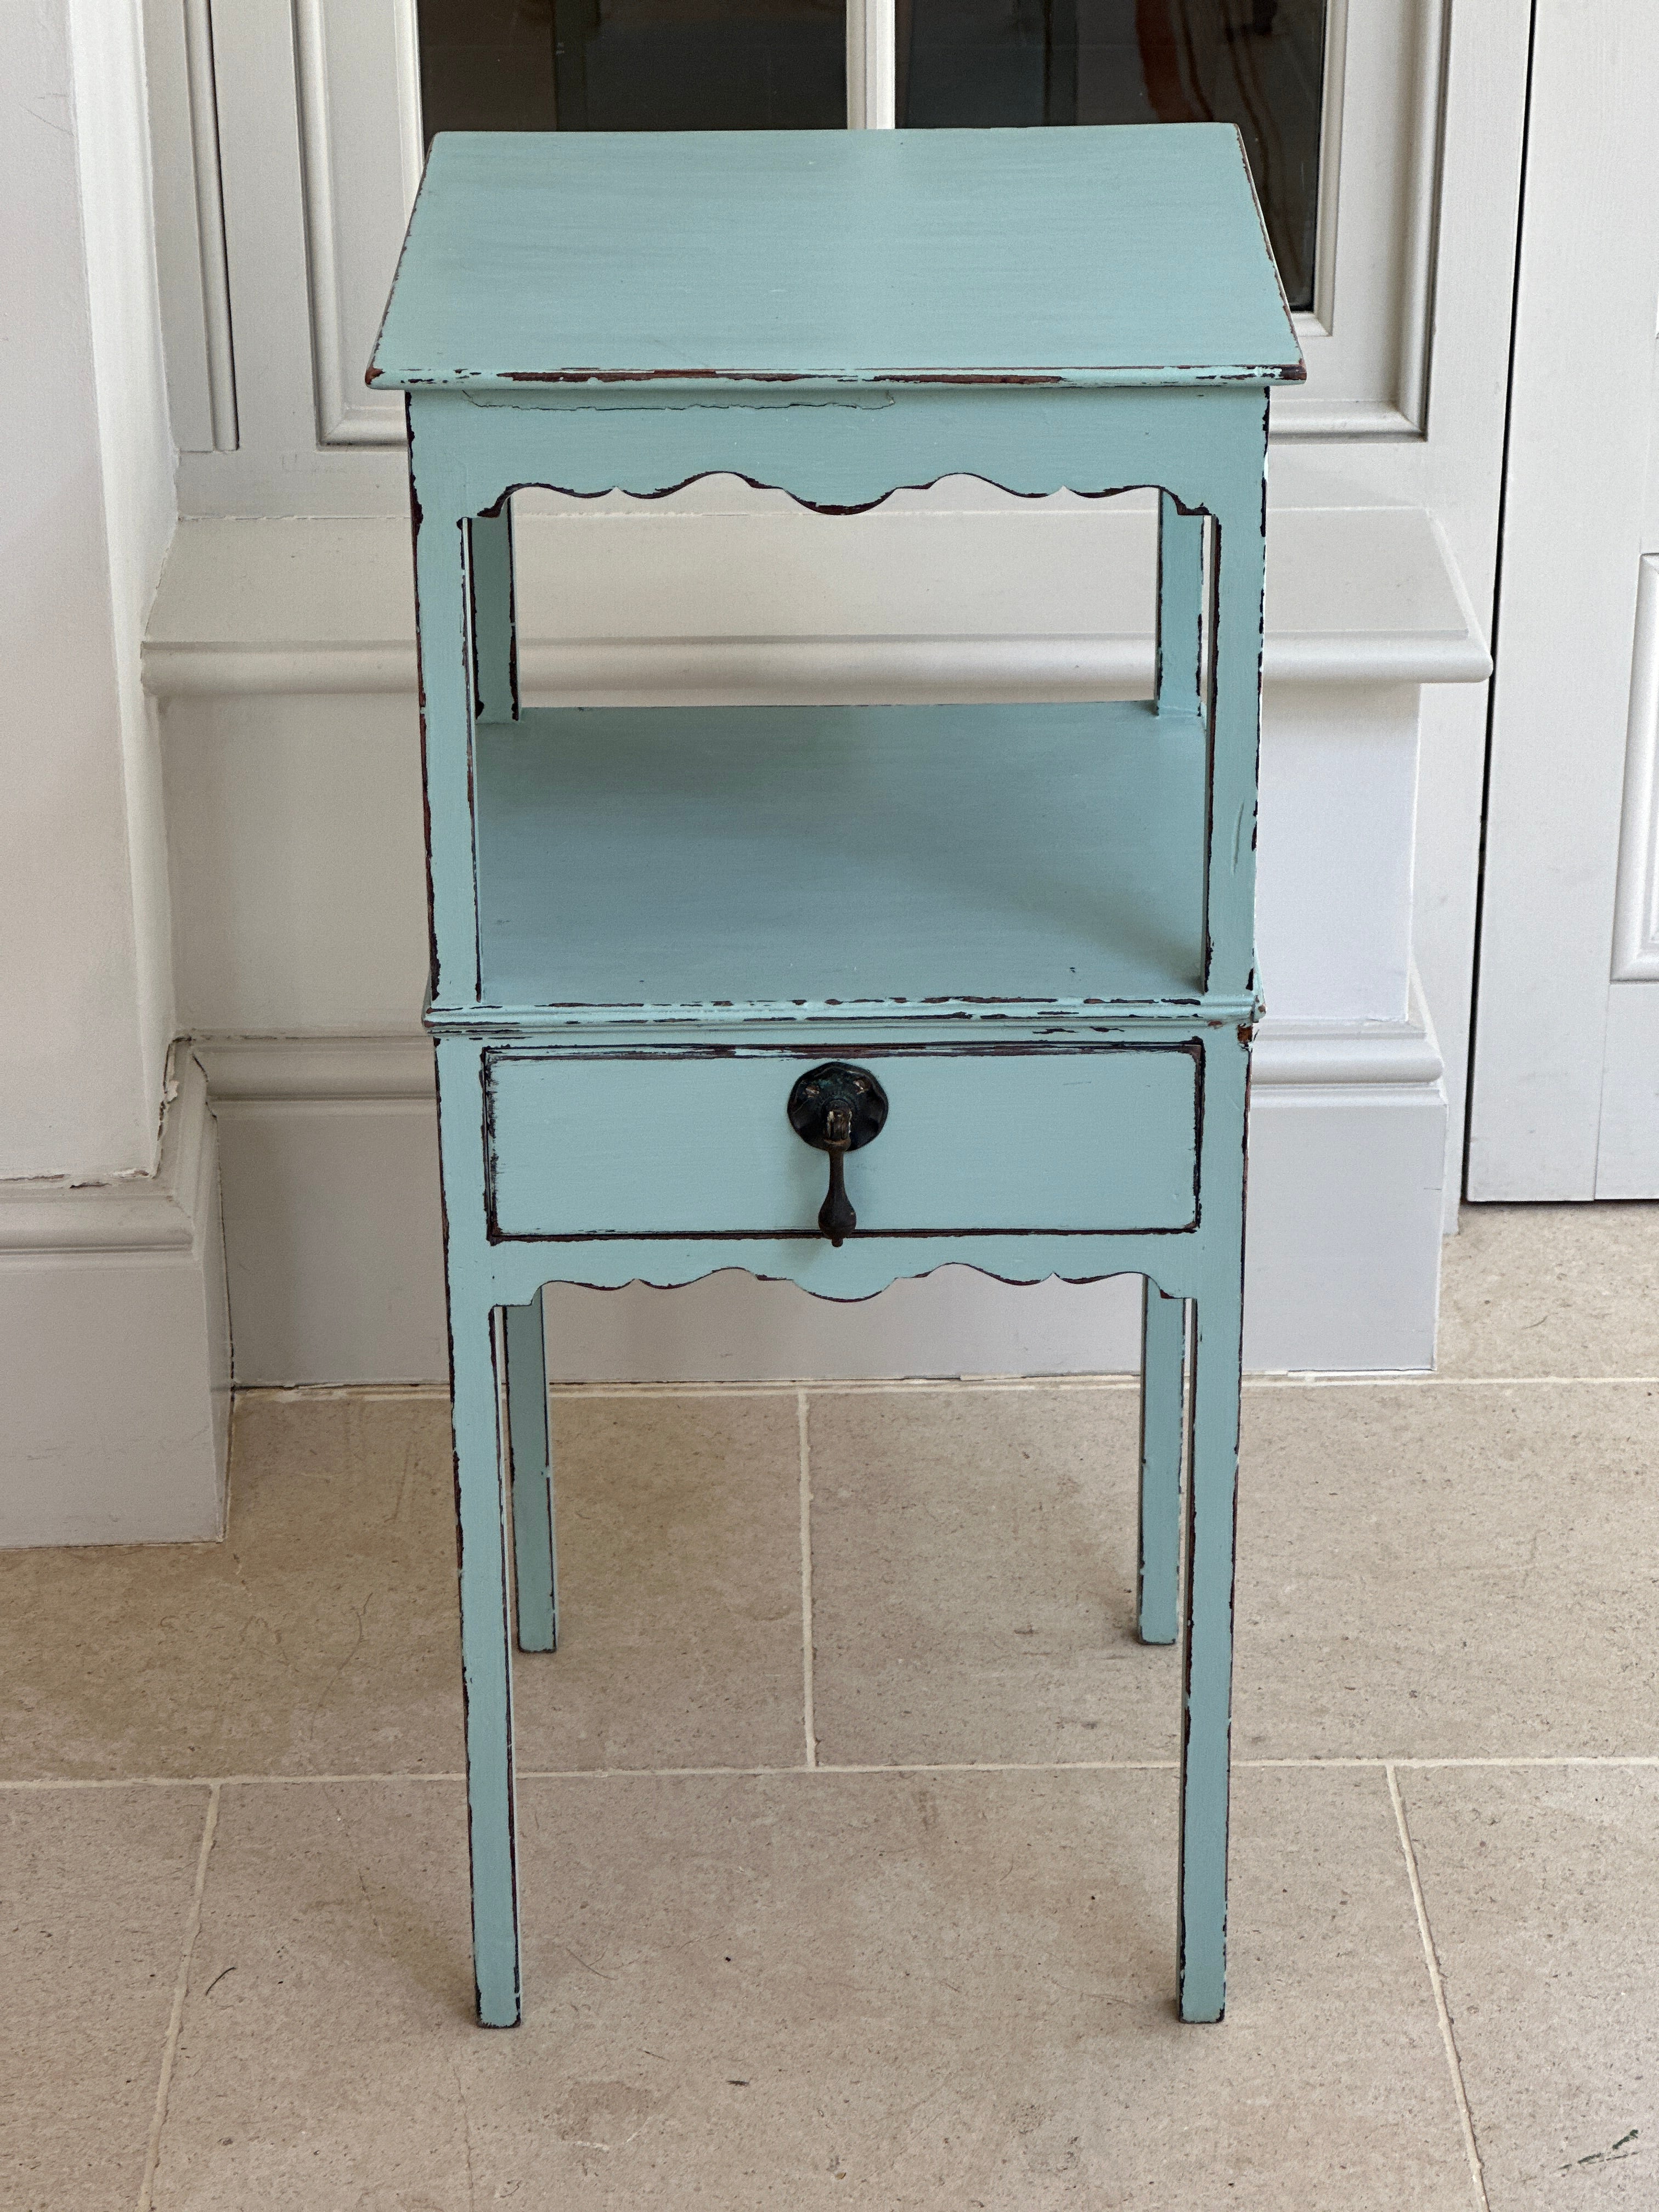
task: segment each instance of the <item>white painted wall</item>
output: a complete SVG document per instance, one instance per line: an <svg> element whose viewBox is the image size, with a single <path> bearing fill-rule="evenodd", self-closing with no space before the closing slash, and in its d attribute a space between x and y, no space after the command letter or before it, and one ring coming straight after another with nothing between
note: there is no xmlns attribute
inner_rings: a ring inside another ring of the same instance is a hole
<svg viewBox="0 0 1659 2212"><path fill-rule="evenodd" d="M156 709L142 684L141 639L177 514L163 372L139 0L33 0L0 9L0 176L4 303L0 327L0 665L6 684L0 720L0 1542L33 1544L215 1536L222 1530L228 1438L228 1352L216 1140L200 1067L170 1054L176 1018Z"/></svg>
<svg viewBox="0 0 1659 2212"><path fill-rule="evenodd" d="M138 672L142 629L174 520L149 192L149 158L136 0L41 0L0 10L0 204L5 207L6 339L0 348L0 417L5 427L6 471L0 483L0 660L7 682L0 723L0 1019L8 1043L0 1067L0 1176L94 1176L153 1170L157 1159L163 1064L173 1027L169 928L157 747Z"/></svg>
<svg viewBox="0 0 1659 2212"><path fill-rule="evenodd" d="M141 0L70 0L70 13L76 145L108 560L112 635L131 900L141 1095L159 1102L165 1060L174 1026L166 838L155 717L141 682L140 653L145 624L178 514L156 261Z"/></svg>

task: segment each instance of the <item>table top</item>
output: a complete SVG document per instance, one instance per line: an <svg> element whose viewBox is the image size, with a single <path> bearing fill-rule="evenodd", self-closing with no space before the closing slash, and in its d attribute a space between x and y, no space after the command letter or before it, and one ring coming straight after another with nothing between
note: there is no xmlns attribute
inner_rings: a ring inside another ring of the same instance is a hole
<svg viewBox="0 0 1659 2212"><path fill-rule="evenodd" d="M594 134L448 133L434 140L368 380L377 386L514 389L599 383L861 385L1157 386L1298 380L1304 373L1236 130L1227 125L1006 130Z"/></svg>

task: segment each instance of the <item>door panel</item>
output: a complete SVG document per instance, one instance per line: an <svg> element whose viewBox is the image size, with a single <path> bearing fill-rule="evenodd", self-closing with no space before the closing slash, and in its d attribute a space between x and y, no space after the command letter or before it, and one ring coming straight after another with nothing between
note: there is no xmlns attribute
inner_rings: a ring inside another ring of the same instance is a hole
<svg viewBox="0 0 1659 2212"><path fill-rule="evenodd" d="M1659 1194L1659 1135L1643 1108L1640 1035L1659 1027L1643 1000L1659 981L1615 980L1614 924L1632 703L1638 588L1650 542L1649 477L1655 421L1656 303L1659 301L1659 167L1653 159L1653 115L1659 111L1659 9L1608 9L1595 0L1539 0L1510 410L1470 1129L1468 1194L1472 1199L1574 1200ZM1600 1172L1604 1115L1609 1136L1607 1186ZM1646 849L1645 824L1635 823L1630 842Z"/></svg>

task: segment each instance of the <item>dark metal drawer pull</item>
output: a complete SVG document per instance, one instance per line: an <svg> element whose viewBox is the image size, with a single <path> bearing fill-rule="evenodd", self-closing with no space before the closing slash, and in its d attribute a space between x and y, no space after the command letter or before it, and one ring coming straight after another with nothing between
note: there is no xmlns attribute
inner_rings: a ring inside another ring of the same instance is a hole
<svg viewBox="0 0 1659 2212"><path fill-rule="evenodd" d="M880 1084L871 1072L846 1063L830 1062L810 1070L796 1081L788 1097L787 1114L792 1127L805 1142L829 1154L830 1188L817 1218L819 1229L837 1247L856 1227L856 1214L845 1190L843 1164L847 1153L869 1144L882 1130L889 1113L888 1099Z"/></svg>

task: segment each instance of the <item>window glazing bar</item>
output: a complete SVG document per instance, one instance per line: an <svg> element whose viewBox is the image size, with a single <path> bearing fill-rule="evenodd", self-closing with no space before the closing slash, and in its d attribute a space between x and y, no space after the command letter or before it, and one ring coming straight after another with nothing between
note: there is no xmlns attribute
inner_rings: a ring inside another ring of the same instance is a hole
<svg viewBox="0 0 1659 2212"><path fill-rule="evenodd" d="M896 0L846 0L848 123L849 128L892 129L896 119Z"/></svg>

